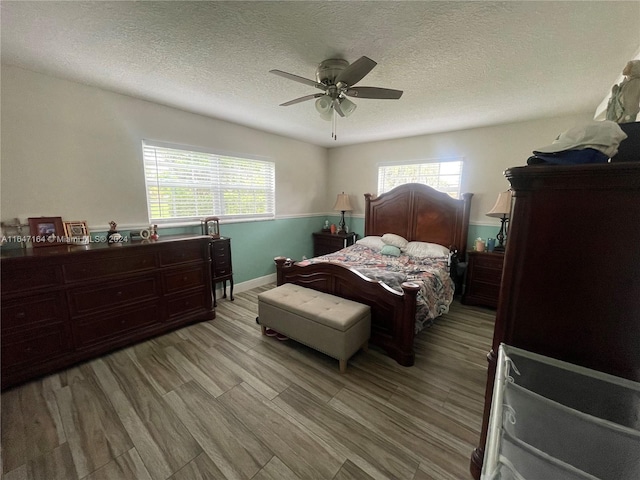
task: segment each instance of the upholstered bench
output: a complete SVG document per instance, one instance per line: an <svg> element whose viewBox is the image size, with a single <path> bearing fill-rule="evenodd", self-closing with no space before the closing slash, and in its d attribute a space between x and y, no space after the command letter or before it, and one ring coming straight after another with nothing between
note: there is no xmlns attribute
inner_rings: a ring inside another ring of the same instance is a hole
<svg viewBox="0 0 640 480"><path fill-rule="evenodd" d="M258 320L264 336L266 328L270 328L308 346L339 360L340 372L345 373L348 359L361 348L367 349L371 326L370 307L353 301L292 284L284 284L258 295Z"/></svg>

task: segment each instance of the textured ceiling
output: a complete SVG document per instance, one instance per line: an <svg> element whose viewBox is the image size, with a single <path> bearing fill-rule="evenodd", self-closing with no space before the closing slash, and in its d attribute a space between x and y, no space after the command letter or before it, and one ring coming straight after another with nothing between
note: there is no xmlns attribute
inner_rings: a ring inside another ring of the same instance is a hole
<svg viewBox="0 0 640 480"><path fill-rule="evenodd" d="M454 2L338 2L34 2L2 1L0 6L2 62L329 147L560 115L594 111L616 82L625 63L637 53L640 45L640 2ZM338 141L331 140L331 124L319 118L312 101L281 108L278 104L319 90L267 73L272 68L313 79L317 63L328 58L343 58L352 62L364 54L379 63L358 85L404 89L401 100L354 99L358 107L351 117L338 120Z"/></svg>

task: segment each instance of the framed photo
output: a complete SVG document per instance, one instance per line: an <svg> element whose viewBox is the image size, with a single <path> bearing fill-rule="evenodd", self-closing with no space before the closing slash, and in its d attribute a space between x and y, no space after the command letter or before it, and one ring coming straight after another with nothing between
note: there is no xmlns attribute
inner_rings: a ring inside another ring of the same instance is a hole
<svg viewBox="0 0 640 480"><path fill-rule="evenodd" d="M59 245L64 244L64 238L65 234L61 217L36 217L34 218L29 218L28 221L30 229L31 240L34 248Z"/></svg>
<svg viewBox="0 0 640 480"><path fill-rule="evenodd" d="M64 232L68 242L74 244L81 244L83 245L89 243L89 235L88 228L86 222L82 221L64 221Z"/></svg>

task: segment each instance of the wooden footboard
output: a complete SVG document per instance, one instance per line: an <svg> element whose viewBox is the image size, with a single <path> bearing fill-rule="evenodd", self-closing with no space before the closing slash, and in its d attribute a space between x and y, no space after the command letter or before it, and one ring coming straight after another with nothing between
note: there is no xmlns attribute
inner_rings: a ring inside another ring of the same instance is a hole
<svg viewBox="0 0 640 480"><path fill-rule="evenodd" d="M277 285L292 283L362 303L371 306L371 319L372 329L370 343L379 346L401 365L410 366L414 364L415 356L413 348L415 327L416 301L419 285L409 282L402 283L402 293L397 292L381 282L369 279L352 269L333 263L318 263L304 266L300 266L285 257L276 257Z"/></svg>

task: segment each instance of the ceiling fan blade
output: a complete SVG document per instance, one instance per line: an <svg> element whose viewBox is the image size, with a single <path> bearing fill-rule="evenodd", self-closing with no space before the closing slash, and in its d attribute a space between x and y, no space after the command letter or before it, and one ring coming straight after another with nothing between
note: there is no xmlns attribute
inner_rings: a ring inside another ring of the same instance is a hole
<svg viewBox="0 0 640 480"><path fill-rule="evenodd" d="M340 103L338 99L337 98L333 100L333 107L336 112L342 117L345 117L345 114L342 109Z"/></svg>
<svg viewBox="0 0 640 480"><path fill-rule="evenodd" d="M351 87L343 92L348 96L360 98L381 99L399 99L402 95L404 91L398 90L375 87Z"/></svg>
<svg viewBox="0 0 640 480"><path fill-rule="evenodd" d="M279 70L270 70L270 73L301 83L318 88L324 91L328 88L323 84L310 79L305 78Z"/></svg>
<svg viewBox="0 0 640 480"><path fill-rule="evenodd" d="M376 62L365 56L363 56L341 71L336 78L335 83L342 82L347 85L350 86L354 85L367 75L377 64Z"/></svg>
<svg viewBox="0 0 640 480"><path fill-rule="evenodd" d="M280 104L280 106L287 106L291 105L305 101L321 97L326 95L323 93L318 93L316 94L308 95Z"/></svg>

